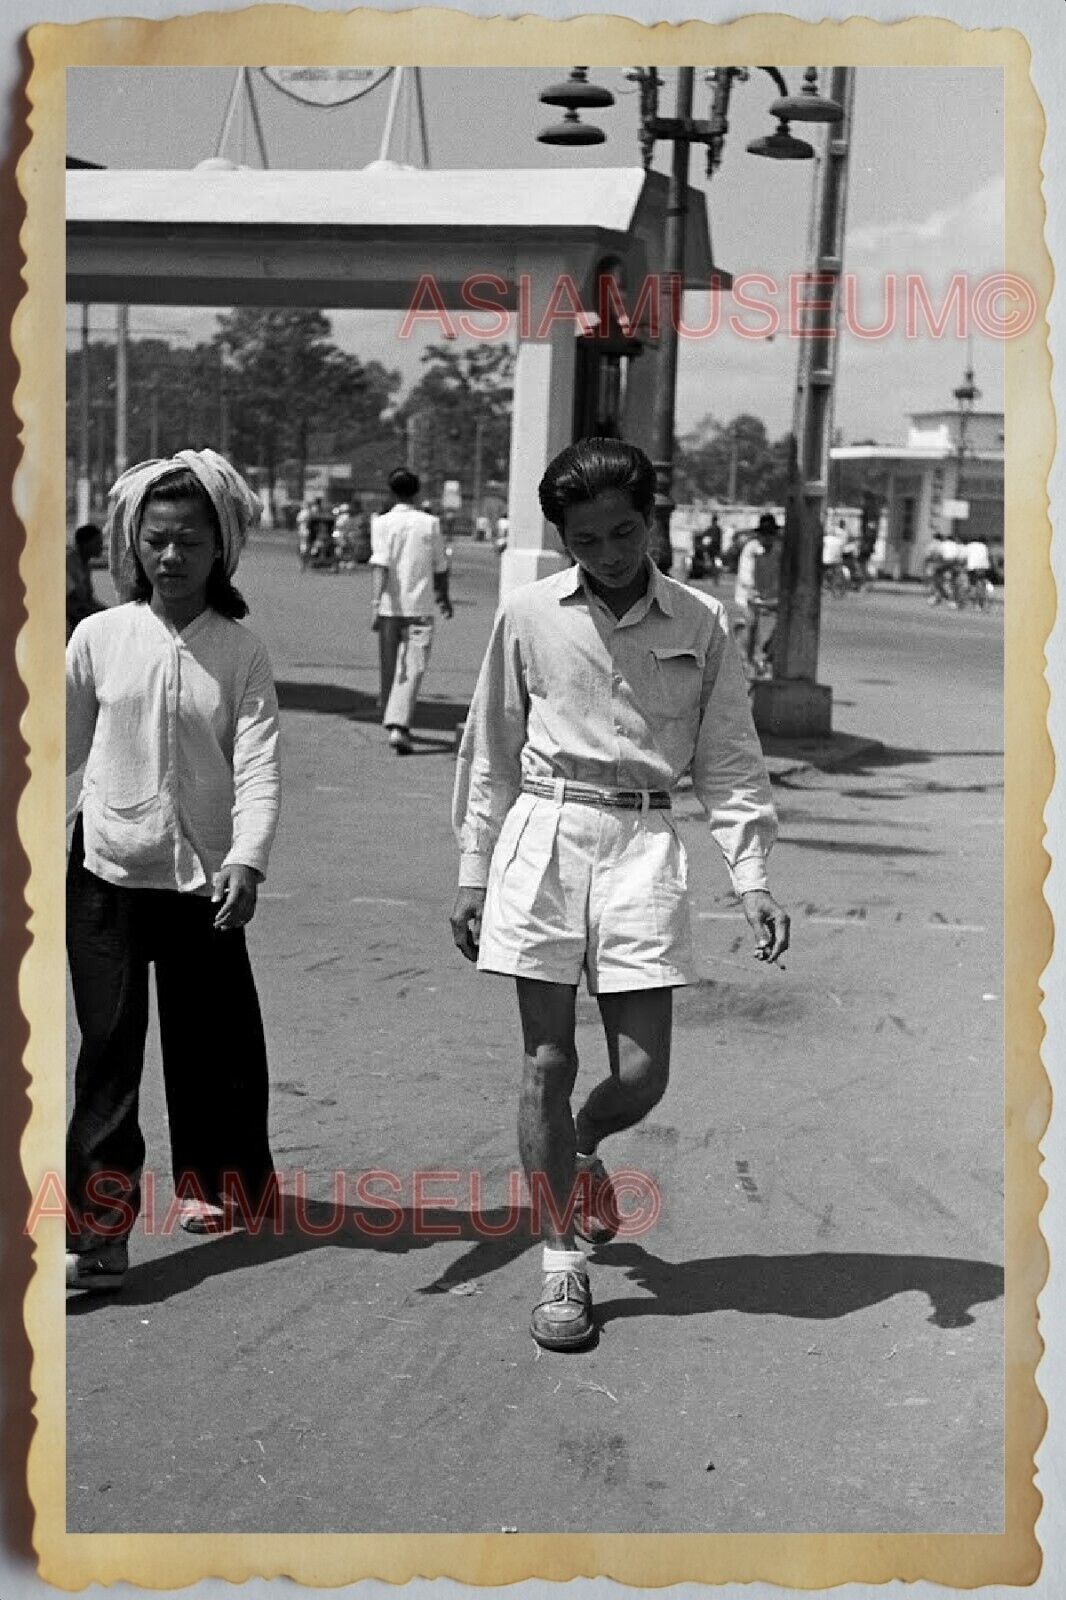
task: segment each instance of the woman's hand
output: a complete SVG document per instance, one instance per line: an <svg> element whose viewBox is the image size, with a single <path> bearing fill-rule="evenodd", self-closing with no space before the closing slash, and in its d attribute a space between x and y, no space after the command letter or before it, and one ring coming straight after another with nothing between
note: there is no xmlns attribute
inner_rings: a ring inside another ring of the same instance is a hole
<svg viewBox="0 0 1066 1600"><path fill-rule="evenodd" d="M745 915L756 936L755 958L760 960L774 962L790 947L790 918L766 890L754 890L742 894L742 902Z"/></svg>
<svg viewBox="0 0 1066 1600"><path fill-rule="evenodd" d="M222 932L245 926L251 920L256 908L258 883L261 877L254 869L238 862L224 867L215 877L212 901L222 905L214 920L214 927Z"/></svg>
<svg viewBox="0 0 1066 1600"><path fill-rule="evenodd" d="M476 961L480 936L482 917L487 891L483 888L459 886L450 917L450 923L455 944L468 961Z"/></svg>

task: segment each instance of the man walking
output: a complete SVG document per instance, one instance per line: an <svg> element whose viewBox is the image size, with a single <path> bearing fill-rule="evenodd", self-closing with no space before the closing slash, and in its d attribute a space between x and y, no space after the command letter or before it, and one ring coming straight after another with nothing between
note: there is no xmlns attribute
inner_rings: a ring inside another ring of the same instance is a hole
<svg viewBox="0 0 1066 1600"><path fill-rule="evenodd" d="M773 629L759 648L760 621L763 615L776 613L778 597L780 564L779 530L774 514L767 512L760 516L757 533L744 546L739 560L734 595L734 600L744 619L745 655L751 669L757 673L764 673L770 670L774 634Z"/></svg>
<svg viewBox="0 0 1066 1600"><path fill-rule="evenodd" d="M410 733L421 682L428 663L434 630L433 598L446 618L453 615L448 593L448 562L438 519L414 505L421 483L415 473L400 467L389 476L389 487L394 505L372 523L373 627L379 637L381 717L396 755L412 753Z"/></svg>
<svg viewBox="0 0 1066 1600"><path fill-rule="evenodd" d="M456 946L481 969L515 978L523 1046L518 1142L534 1205L549 1196L552 1214L543 1218L542 1287L529 1324L536 1343L553 1350L582 1349L595 1335L588 1264L576 1241L605 1244L620 1223L612 1181L598 1153L601 1141L639 1123L664 1096L669 1074L673 987L695 982L685 848L670 813L673 788L687 772L723 854L762 961L776 962L789 946L789 918L767 890L766 861L777 828L770 790L725 609L717 601L659 573L648 556L656 481L652 462L636 447L614 439L583 439L553 459L539 486L540 504L573 560L572 568L514 590L500 608L469 713L457 765L452 814L463 855L451 923ZM581 976L600 1006L609 1070L574 1116L576 996Z"/></svg>

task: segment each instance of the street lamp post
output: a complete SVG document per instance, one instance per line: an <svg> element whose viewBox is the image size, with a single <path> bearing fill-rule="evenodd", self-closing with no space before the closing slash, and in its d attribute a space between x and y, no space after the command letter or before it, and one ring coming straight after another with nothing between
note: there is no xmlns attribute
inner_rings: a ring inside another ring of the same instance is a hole
<svg viewBox="0 0 1066 1600"><path fill-rule="evenodd" d="M672 142L673 150L663 245L665 271L659 285L661 315L653 407L653 439L656 491L651 547L653 559L666 570L671 562L669 527L673 505L672 494L678 341L677 321L685 279L685 238L690 144L701 143L708 147L707 170L710 177L719 166L728 126L728 109L733 83L750 77L750 68L716 68L707 76L714 89L710 119L695 119L692 114L695 68L682 66L678 71L675 114L672 118L658 116L658 92L662 82L655 67L633 69L628 75L640 88L640 142L645 169L651 165L657 140ZM777 160L809 160L815 154L811 145L790 135L789 121L839 122L844 114L840 105L817 94L817 69L808 67L800 94L790 97L784 76L774 67L762 67L779 88L781 96L770 108L778 123L774 134L748 143L748 152ZM546 144L579 146L603 143L603 130L580 121L579 111L613 104L613 95L587 82L587 68L574 68L569 81L543 92L541 100L568 108L565 121L543 131L537 139Z"/></svg>
<svg viewBox="0 0 1066 1600"><path fill-rule="evenodd" d="M964 483L965 464L968 451L968 424L976 400L980 398L980 392L975 385L972 356L968 361L963 383L952 392L958 407L958 433L956 445L956 478L954 495L957 502L965 504ZM952 536L956 537L956 529L953 525ZM960 522L964 520L960 515L955 521Z"/></svg>
<svg viewBox="0 0 1066 1600"><path fill-rule="evenodd" d="M822 171L818 204L815 257L809 279L821 292L810 303L810 326L796 332L800 335L797 382L790 453L789 476L772 678L755 683L752 705L758 729L788 737L827 735L831 727L831 688L817 683L821 594L821 544L827 493L828 431L835 378L839 284L842 268L843 236L854 83L853 68L834 68L831 79L830 96L844 107L844 121L830 136Z"/></svg>
<svg viewBox="0 0 1066 1600"><path fill-rule="evenodd" d="M655 375L652 433L656 487L651 555L658 565L667 571L671 564L670 520L674 507L672 491L673 477L676 388L679 339L674 301L679 307L685 279L685 244L690 143L688 137L674 137L664 236L665 277L659 284L660 314L660 338ZM676 118L684 126L691 118L694 83L694 68L679 69L676 96Z"/></svg>

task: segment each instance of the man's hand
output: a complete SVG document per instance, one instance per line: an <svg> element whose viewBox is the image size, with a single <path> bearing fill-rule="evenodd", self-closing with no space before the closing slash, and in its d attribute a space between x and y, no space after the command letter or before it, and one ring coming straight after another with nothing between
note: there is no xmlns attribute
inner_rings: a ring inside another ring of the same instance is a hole
<svg viewBox="0 0 1066 1600"><path fill-rule="evenodd" d="M764 961L775 962L790 946L790 918L766 890L753 890L742 894L742 902L745 915L756 936L755 958Z"/></svg>
<svg viewBox="0 0 1066 1600"><path fill-rule="evenodd" d="M480 936L482 916L487 892L484 888L459 886L450 917L450 923L455 944L467 960L476 961Z"/></svg>
<svg viewBox="0 0 1066 1600"><path fill-rule="evenodd" d="M212 898L213 903L221 903L220 909L214 920L214 928L223 931L243 927L251 920L256 908L259 875L254 869L238 862L224 867L215 877Z"/></svg>

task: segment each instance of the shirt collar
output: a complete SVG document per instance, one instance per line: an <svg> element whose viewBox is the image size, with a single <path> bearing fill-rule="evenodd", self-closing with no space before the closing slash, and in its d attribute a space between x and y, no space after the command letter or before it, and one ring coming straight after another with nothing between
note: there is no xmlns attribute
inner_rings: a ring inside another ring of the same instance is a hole
<svg viewBox="0 0 1066 1600"><path fill-rule="evenodd" d="M645 564L649 574L649 583L645 594L633 609L638 610L638 620L645 616L653 603L667 616L673 617L673 602L663 575L650 557L645 556ZM583 571L576 562L563 574L560 583L560 603L581 595L593 598L592 592L585 583Z"/></svg>

